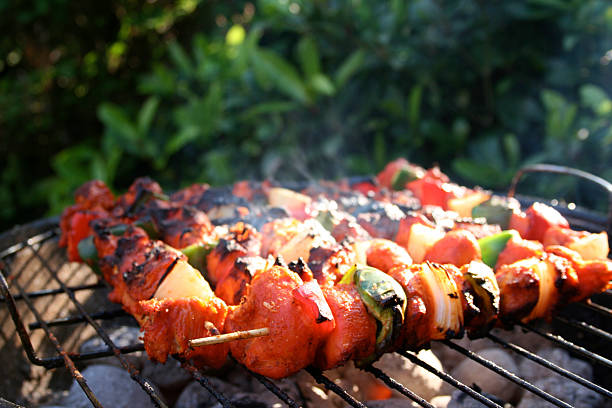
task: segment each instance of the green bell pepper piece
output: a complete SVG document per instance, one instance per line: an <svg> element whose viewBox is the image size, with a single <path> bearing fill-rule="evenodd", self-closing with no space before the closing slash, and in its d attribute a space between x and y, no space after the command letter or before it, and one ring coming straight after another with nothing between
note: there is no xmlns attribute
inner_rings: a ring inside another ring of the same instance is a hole
<svg viewBox="0 0 612 408"><path fill-rule="evenodd" d="M492 268L494 268L499 255L504 249L508 241L514 237L521 238L517 231L513 230L507 230L496 234L479 239L478 243L480 247L482 256L482 262Z"/></svg>

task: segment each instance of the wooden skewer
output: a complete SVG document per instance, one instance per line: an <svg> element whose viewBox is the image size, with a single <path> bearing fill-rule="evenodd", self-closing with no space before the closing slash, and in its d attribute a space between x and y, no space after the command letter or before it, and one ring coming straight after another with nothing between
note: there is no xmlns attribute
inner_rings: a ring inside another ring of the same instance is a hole
<svg viewBox="0 0 612 408"><path fill-rule="evenodd" d="M270 331L268 327L265 328L255 329L223 334L200 338L189 340L189 347L197 347L216 344L237 340L265 336L269 335Z"/></svg>

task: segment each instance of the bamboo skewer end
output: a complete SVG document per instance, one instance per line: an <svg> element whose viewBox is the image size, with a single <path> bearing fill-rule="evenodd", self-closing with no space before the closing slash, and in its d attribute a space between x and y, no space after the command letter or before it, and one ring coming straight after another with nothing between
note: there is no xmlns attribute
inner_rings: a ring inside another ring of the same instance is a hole
<svg viewBox="0 0 612 408"><path fill-rule="evenodd" d="M203 346L223 343L238 340L266 336L271 333L268 327L263 328L241 331L230 333L215 335L212 336L194 339L189 340L189 347L199 347Z"/></svg>

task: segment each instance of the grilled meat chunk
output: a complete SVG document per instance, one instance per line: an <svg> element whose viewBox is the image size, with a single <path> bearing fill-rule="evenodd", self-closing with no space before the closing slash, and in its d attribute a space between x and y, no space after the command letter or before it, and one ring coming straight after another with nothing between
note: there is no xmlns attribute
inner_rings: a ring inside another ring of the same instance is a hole
<svg viewBox="0 0 612 408"><path fill-rule="evenodd" d="M242 303L229 311L225 326L226 332L268 327L271 333L267 336L232 342L230 348L232 355L249 369L272 378L281 378L291 375L311 363L320 344L324 339L322 326L294 297L293 291L304 284L298 275L282 266L274 266L259 273L253 278Z"/></svg>
<svg viewBox="0 0 612 408"><path fill-rule="evenodd" d="M216 335L223 333L228 307L220 298L210 298L205 301L197 297L185 297L159 300L155 299L140 302L139 306L143 317L141 327L144 332L144 343L147 354L151 359L163 363L167 360L167 355L178 355L186 360L190 360L198 367L206 366L219 369L226 361L230 345L226 343L194 348L189 347L189 340Z"/></svg>

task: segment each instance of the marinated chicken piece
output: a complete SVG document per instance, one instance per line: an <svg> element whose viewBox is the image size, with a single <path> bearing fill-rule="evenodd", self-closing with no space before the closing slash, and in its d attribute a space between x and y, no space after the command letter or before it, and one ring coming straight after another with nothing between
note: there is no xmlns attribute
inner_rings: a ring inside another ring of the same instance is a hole
<svg viewBox="0 0 612 408"><path fill-rule="evenodd" d="M100 258L100 268L105 278L114 289L109 295L111 301L121 303L127 311L133 314L137 314L138 310L136 306L138 301L152 298L161 282L175 267L179 261L186 262L186 256L159 241L151 241L143 231L133 226L128 226L126 232L120 237L115 237L113 233L99 234L94 241L99 254L108 254Z"/></svg>
<svg viewBox="0 0 612 408"><path fill-rule="evenodd" d="M370 234L360 225L354 220L344 218L334 225L331 233L334 238L338 243L344 240L348 240L350 242L359 241L363 241L371 238Z"/></svg>
<svg viewBox="0 0 612 408"><path fill-rule="evenodd" d="M265 223L261 229L262 243L261 256L266 257L269 255L277 256L281 248L284 246L299 233L302 227L302 223L296 219L290 218L281 218Z"/></svg>
<svg viewBox="0 0 612 408"><path fill-rule="evenodd" d="M230 343L230 350L236 360L254 372L273 378L281 378L291 375L308 365L314 360L316 352L324 338L329 332L329 326L317 321L318 316L314 316L295 297L294 292L304 284L297 274L282 266L274 266L259 273L253 278L242 303L229 311L225 325L226 332L230 332L268 327L271 332L268 336L236 341Z"/></svg>
<svg viewBox="0 0 612 408"><path fill-rule="evenodd" d="M249 208L249 203L243 198L233 195L231 187L215 187L206 189L199 195L195 194L185 203L205 212L212 221L220 219L225 219L235 217L240 208Z"/></svg>
<svg viewBox="0 0 612 408"><path fill-rule="evenodd" d="M612 288L612 261L608 260L584 260L579 253L568 248L560 246L551 246L546 248L546 251L553 254L568 260L575 270L578 278L577 292L569 299L569 302L575 302L583 300L594 294L602 292L608 289Z"/></svg>
<svg viewBox="0 0 612 408"><path fill-rule="evenodd" d="M114 205L114 198L112 193L102 181L98 180L93 180L84 184L75 191L75 204L65 209L60 220L60 227L62 232L59 243L59 247L64 247L70 244L69 257L71 261L79 261L78 252L76 249L79 241L90 234L89 221L107 216ZM73 222L73 217L81 213L77 222Z"/></svg>
<svg viewBox="0 0 612 408"><path fill-rule="evenodd" d="M407 266L412 264L412 259L404 248L393 242L385 239L371 239L373 240L355 244L358 251L362 251L359 257L363 259L363 263L387 273L394 267L401 266Z"/></svg>
<svg viewBox="0 0 612 408"><path fill-rule="evenodd" d="M245 294L250 283L253 277L264 269L269 261L258 256L242 257L237 258L229 273L217 283L215 290L215 294L229 305L238 305Z"/></svg>
<svg viewBox="0 0 612 408"><path fill-rule="evenodd" d="M473 261L482 259L481 252L479 245L472 233L466 230L455 230L447 233L430 248L427 252L424 260L444 264L452 264L458 267L469 263Z"/></svg>
<svg viewBox="0 0 612 408"><path fill-rule="evenodd" d="M500 317L508 319L518 319L526 322L539 318L550 318L553 312L576 296L578 289L578 276L571 263L566 259L551 253L545 253L538 258L534 257L521 260L508 265L501 266L496 272L496 277L500 290Z"/></svg>
<svg viewBox="0 0 612 408"><path fill-rule="evenodd" d="M374 238L382 238L394 240L398 233L400 221L406 216L397 206L393 204L374 201L370 205L360 207L353 215L357 218L357 222Z"/></svg>
<svg viewBox="0 0 612 408"><path fill-rule="evenodd" d="M220 239L217 245L206 257L207 279L214 285L218 284L231 270L234 266L235 261L240 257L256 256L260 254L261 250L261 235L253 228L247 224L240 222L230 228L228 234Z"/></svg>
<svg viewBox="0 0 612 408"><path fill-rule="evenodd" d="M315 219L309 219L299 225L297 233L287 242L278 249L277 255L281 255L286 262L294 261L300 258L309 263L312 248L325 248L332 249L336 246L336 242L328 231Z"/></svg>
<svg viewBox="0 0 612 408"><path fill-rule="evenodd" d="M575 231L568 228L558 227L550 227L546 232L542 241L545 247L556 245L564 246L577 252L586 260L592 260L599 259L603 260L607 259L609 252L609 245L607 232L596 233L592 233L585 231Z"/></svg>
<svg viewBox="0 0 612 408"><path fill-rule="evenodd" d="M149 213L162 240L168 244L176 248L184 248L190 245L208 242L214 239L214 228L210 221L205 213L189 206L179 206L174 203L165 208L152 209Z"/></svg>
<svg viewBox="0 0 612 408"><path fill-rule="evenodd" d="M114 209L113 214L116 218L128 217L137 219L141 216L146 215L146 211L151 208L165 207L168 201L163 195L163 191L158 183L147 177L143 177L135 180L129 188L128 191L117 199L117 204Z"/></svg>
<svg viewBox="0 0 612 408"><path fill-rule="evenodd" d="M349 269L355 264L355 254L353 250L350 246L341 244L331 243L325 246L320 246L311 248L308 255L308 260L307 264L311 271L313 276L321 286L332 286L342 278L348 269Z"/></svg>
<svg viewBox="0 0 612 408"><path fill-rule="evenodd" d="M210 187L208 184L193 184L172 194L170 197L171 202L178 206L182 206L186 205L195 207L203 195Z"/></svg>
<svg viewBox="0 0 612 408"><path fill-rule="evenodd" d="M421 269L419 265L413 265L409 267L399 266L390 270L388 274L398 282L402 287L406 295L407 303L404 321L399 335L395 344L398 350L417 350L421 348L430 341L430 333L433 322L433 313L428 309L429 299L427 284L419 272Z"/></svg>
<svg viewBox="0 0 612 408"><path fill-rule="evenodd" d="M83 261L79 255L78 244L93 233L93 230L91 226L91 221L106 217L109 214L103 210L78 210L69 214L65 214L65 218L62 218L62 240L64 241L67 248L68 260L72 262L81 262ZM62 246L62 241L60 241L60 246Z"/></svg>
<svg viewBox="0 0 612 408"><path fill-rule="evenodd" d="M222 300L217 298L212 298L205 301L197 297L154 299L140 302L139 306L143 315L141 328L144 332L144 339L145 349L149 358L162 363L166 362L168 355L177 355L187 360L191 360L196 367L206 367L219 368L226 362L229 348L228 344L224 343L202 347L189 347L189 340L216 335L223 333L228 308Z"/></svg>
<svg viewBox="0 0 612 408"><path fill-rule="evenodd" d="M495 267L496 272L501 266L511 264L519 260L535 257L539 257L544 251L543 245L537 241L528 240L512 237L507 243L504 249L499 254Z"/></svg>
<svg viewBox="0 0 612 408"><path fill-rule="evenodd" d="M351 284L340 284L335 286L322 289L328 304L334 316L335 328L323 343L317 353L315 365L322 369L330 369L350 360L358 360L366 358L375 352L377 328L376 320L369 314L355 286Z"/></svg>

